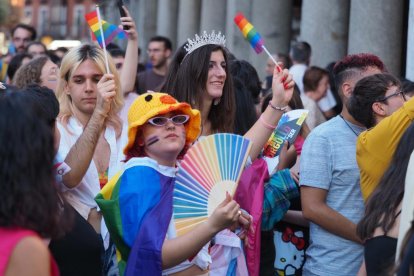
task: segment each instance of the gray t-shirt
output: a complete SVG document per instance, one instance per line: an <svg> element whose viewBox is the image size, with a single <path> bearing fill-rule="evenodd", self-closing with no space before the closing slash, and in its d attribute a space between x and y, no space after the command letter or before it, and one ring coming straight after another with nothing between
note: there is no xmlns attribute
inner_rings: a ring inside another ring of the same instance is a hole
<svg viewBox="0 0 414 276"><path fill-rule="evenodd" d="M300 159L300 185L304 185L328 190L326 201L327 205L353 222L358 223L364 212L364 206L359 183L359 171L356 159L356 147L357 135L364 129L343 120L340 116L336 117L322 124L313 130L305 141ZM310 223L310 245L306 252L306 260L303 271L303 275L356 275L360 267L363 256L363 246L333 234L313 223Z"/></svg>

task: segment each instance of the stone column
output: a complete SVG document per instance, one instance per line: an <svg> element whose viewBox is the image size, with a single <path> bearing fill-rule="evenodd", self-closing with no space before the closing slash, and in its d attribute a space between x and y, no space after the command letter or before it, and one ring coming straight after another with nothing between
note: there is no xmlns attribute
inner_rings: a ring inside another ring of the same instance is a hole
<svg viewBox="0 0 414 276"><path fill-rule="evenodd" d="M412 81L414 81L414 0L410 0L409 6L408 27L407 41L406 64L406 78Z"/></svg>
<svg viewBox="0 0 414 276"><path fill-rule="evenodd" d="M274 0L270 1L266 0L254 0L252 3L252 16L248 19L261 35L264 40L266 47L270 53L274 53L279 52L284 53L288 53L290 44L292 11L292 1L280 0ZM261 54L257 55L255 51L251 48L250 56L253 64L261 77L264 78L265 74L264 70L268 55L263 51Z"/></svg>
<svg viewBox="0 0 414 276"><path fill-rule="evenodd" d="M225 32L226 15L226 11L227 1L219 0L202 0L201 13L200 32L207 31L209 34L212 30L219 31L223 33Z"/></svg>
<svg viewBox="0 0 414 276"><path fill-rule="evenodd" d="M149 39L156 34L157 13L158 1L150 0L141 0L137 1L131 1L131 7L129 10L133 12L133 17L137 26L137 28L139 39L139 47L145 52Z"/></svg>
<svg viewBox="0 0 414 276"><path fill-rule="evenodd" d="M311 64L319 66L324 68L329 63L340 59L347 54L348 32L350 0L303 0L302 7L302 14L300 40L310 43L312 50Z"/></svg>
<svg viewBox="0 0 414 276"><path fill-rule="evenodd" d="M177 30L178 8L178 0L158 0L157 26L157 32L156 30L157 35L168 37L172 41L173 45L173 49L175 49L177 45Z"/></svg>
<svg viewBox="0 0 414 276"><path fill-rule="evenodd" d="M178 24L177 43L178 47L185 43L187 40L187 38L194 38L195 33L199 33L200 14L201 0L179 0L178 19Z"/></svg>
<svg viewBox="0 0 414 276"><path fill-rule="evenodd" d="M251 0L228 0L227 4L226 27L226 45L229 50L239 59L249 60L249 56L251 49L248 42L244 38L238 27L234 22L234 17L238 12L242 12L246 18L251 18Z"/></svg>
<svg viewBox="0 0 414 276"><path fill-rule="evenodd" d="M399 76L401 71L402 42L403 20L403 0L366 0L362 1L358 0L351 0L350 20L348 49L348 53L370 52L379 56L392 74Z"/></svg>

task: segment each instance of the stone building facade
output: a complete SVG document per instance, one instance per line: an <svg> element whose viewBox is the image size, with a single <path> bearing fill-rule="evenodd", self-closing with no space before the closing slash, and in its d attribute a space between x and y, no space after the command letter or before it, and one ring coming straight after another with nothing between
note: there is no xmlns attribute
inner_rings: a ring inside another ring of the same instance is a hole
<svg viewBox="0 0 414 276"><path fill-rule="evenodd" d="M240 10L260 33L264 39L267 49L271 52L287 53L293 40L305 40L311 44L313 51L311 63L323 67L349 53L371 52L381 57L393 74L414 79L414 0L124 0L137 22L141 48L145 50L148 40L155 35L163 35L172 39L175 48L197 33L214 30L223 32L227 38L227 45L237 58L248 60L257 68L260 74L264 74L264 65L267 58L265 53L257 55L245 40L232 19ZM88 31L83 15L94 8L94 0L26 0L25 15L39 29L41 34L48 34L54 37L60 37L80 39L88 39ZM116 6L116 0L100 1L105 19L112 23L119 23L119 13Z"/></svg>

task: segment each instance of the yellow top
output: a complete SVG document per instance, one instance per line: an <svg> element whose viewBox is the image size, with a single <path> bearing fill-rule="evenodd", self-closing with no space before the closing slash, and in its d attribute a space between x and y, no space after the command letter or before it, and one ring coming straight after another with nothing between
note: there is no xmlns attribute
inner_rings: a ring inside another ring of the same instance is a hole
<svg viewBox="0 0 414 276"><path fill-rule="evenodd" d="M384 119L374 127L361 133L358 137L356 151L357 162L360 170L360 181L361 191L365 202L367 199L377 186L382 176L387 169L401 137L414 119L414 96L400 108L391 115Z"/></svg>

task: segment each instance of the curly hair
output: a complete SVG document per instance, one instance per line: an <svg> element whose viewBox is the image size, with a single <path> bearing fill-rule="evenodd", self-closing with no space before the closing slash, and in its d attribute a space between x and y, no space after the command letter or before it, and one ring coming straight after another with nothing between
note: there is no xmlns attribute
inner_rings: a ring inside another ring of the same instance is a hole
<svg viewBox="0 0 414 276"><path fill-rule="evenodd" d="M56 94L60 104L60 117L62 124L66 127L69 118L74 115L71 96L64 92L72 75L83 62L87 60L93 61L102 73L106 72L105 65L105 58L103 50L93 44L84 44L71 49L64 57L61 64L58 85L56 90ZM118 137L120 136L122 128L122 121L118 114L123 105L123 95L121 91L120 79L112 59L109 55L108 57L110 73L114 75L116 87L116 94L112 103L110 111L106 121L106 123L114 127Z"/></svg>
<svg viewBox="0 0 414 276"><path fill-rule="evenodd" d="M32 84L41 84L41 74L43 66L44 66L49 59L49 57L45 56L42 56L35 58L30 61L26 64L20 67L15 74L14 78L13 79L13 85L20 89L24 88L29 85Z"/></svg>
<svg viewBox="0 0 414 276"><path fill-rule="evenodd" d="M203 46L195 50L186 56L186 52L184 48L184 44L178 49L171 62L169 68L166 78L161 90L170 94L179 101L189 103L196 108L202 113L204 107L202 103L203 95L206 91L206 84L208 76L210 59L212 52L222 51L226 64L229 64L229 55L226 49L222 45L208 44ZM232 78L227 65L225 71L227 76L224 85L220 103L211 106L207 119L211 122L211 128L213 132L234 132L235 110L235 98Z"/></svg>
<svg viewBox="0 0 414 276"><path fill-rule="evenodd" d="M15 75L18 69L21 67L24 60L24 59L28 59L30 60L33 58L32 55L31 55L27 53L20 53L13 56L13 57L8 65L7 70L7 75L10 81L13 81Z"/></svg>
<svg viewBox="0 0 414 276"><path fill-rule="evenodd" d="M54 151L52 130L43 119L36 116L31 99L26 96L27 93L14 92L0 94L0 157L0 189L4 195L0 203L0 227L18 227L32 230L44 237L54 237L61 233L61 218L62 212L60 208L61 204L54 182L54 171L53 167Z"/></svg>

